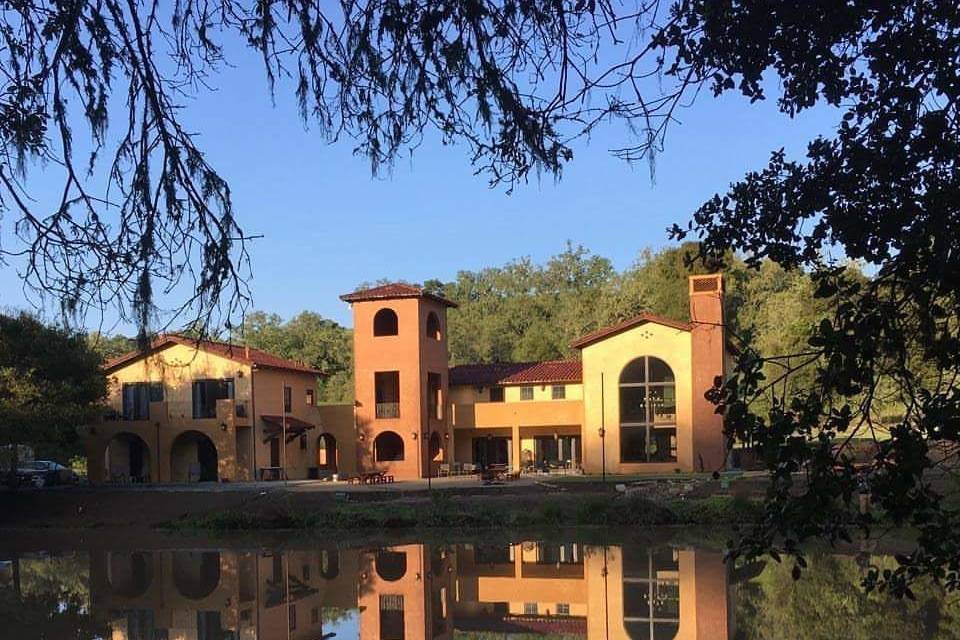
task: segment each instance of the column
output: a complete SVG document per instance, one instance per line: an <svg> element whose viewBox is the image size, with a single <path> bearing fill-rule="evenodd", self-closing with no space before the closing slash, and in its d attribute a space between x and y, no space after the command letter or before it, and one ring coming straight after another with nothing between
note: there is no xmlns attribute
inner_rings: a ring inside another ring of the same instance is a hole
<svg viewBox="0 0 960 640"><path fill-rule="evenodd" d="M521 468L521 445L520 426L516 424L512 426L512 439L511 448L512 460L511 471L519 471Z"/></svg>

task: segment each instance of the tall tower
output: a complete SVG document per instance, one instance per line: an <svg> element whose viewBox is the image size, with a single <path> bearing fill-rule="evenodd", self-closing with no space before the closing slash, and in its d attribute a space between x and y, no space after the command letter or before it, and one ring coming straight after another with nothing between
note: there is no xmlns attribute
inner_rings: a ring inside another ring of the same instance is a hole
<svg viewBox="0 0 960 640"><path fill-rule="evenodd" d="M388 284L344 295L340 298L352 305L354 324L354 373L358 468L363 471L382 471L399 479L423 478L437 473L437 465L449 458L447 448L451 442L445 405L448 391L447 308L457 306L443 297L406 284Z"/></svg>
<svg viewBox="0 0 960 640"><path fill-rule="evenodd" d="M692 342L692 414L693 458L694 470L713 471L723 469L725 458L722 417L715 412L716 406L705 398L704 394L713 386L715 378L725 376L726 346L724 307L724 283L721 274L689 276L689 295Z"/></svg>

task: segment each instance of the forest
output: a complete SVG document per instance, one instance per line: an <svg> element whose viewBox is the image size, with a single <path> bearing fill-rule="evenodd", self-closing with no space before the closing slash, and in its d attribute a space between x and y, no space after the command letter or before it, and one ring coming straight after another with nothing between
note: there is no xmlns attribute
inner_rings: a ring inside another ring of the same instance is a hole
<svg viewBox="0 0 960 640"><path fill-rule="evenodd" d="M421 284L455 301L459 307L448 312L450 364L478 362L518 362L577 357L569 343L588 332L645 311L680 320L688 320L687 275L706 271L702 263L693 259L699 248L694 242L658 250L643 250L631 266L619 272L608 259L572 243L540 265L528 257L477 271L460 271L454 281L430 280ZM811 279L801 270L786 271L768 260L757 269L747 267L741 259L731 255L721 267L726 281L726 313L731 339L742 349L755 349L759 354L782 356L803 352L811 328L829 314L828 302L814 297ZM352 330L307 309L289 319L262 310L248 313L237 341L313 365L327 374L320 386L320 400L327 402L348 402L352 400ZM129 338L97 337L98 348L107 358L130 349L135 344ZM789 379L788 384L803 384L812 373L803 372ZM856 264L846 266L857 277L862 277Z"/></svg>

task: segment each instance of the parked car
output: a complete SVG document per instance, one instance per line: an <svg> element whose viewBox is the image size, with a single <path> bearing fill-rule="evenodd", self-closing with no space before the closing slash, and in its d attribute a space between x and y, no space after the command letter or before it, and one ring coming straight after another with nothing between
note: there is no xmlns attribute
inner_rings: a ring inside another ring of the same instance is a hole
<svg viewBox="0 0 960 640"><path fill-rule="evenodd" d="M53 461L39 460L22 464L17 468L18 483L22 485L29 484L36 487L41 487L62 484L71 484L77 481L76 473L71 469Z"/></svg>

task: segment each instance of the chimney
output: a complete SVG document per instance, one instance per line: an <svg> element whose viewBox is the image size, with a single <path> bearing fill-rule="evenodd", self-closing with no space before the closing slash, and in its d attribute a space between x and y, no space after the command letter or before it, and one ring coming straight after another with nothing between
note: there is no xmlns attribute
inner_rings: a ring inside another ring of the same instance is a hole
<svg viewBox="0 0 960 640"><path fill-rule="evenodd" d="M249 345L245 345L245 358L249 360L250 358L250 350Z"/></svg>
<svg viewBox="0 0 960 640"><path fill-rule="evenodd" d="M715 413L716 407L703 396L713 386L715 378L724 376L726 347L724 308L724 285L722 275L718 274L689 276L689 297L692 344L692 393L693 399L692 424L694 469L698 471L718 471L724 469L725 459L722 416Z"/></svg>

